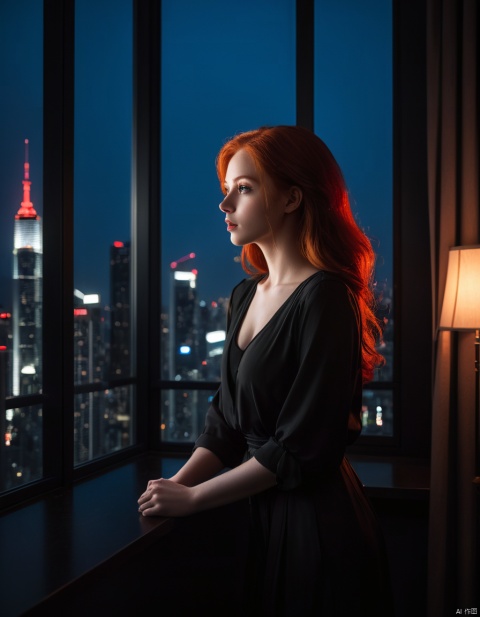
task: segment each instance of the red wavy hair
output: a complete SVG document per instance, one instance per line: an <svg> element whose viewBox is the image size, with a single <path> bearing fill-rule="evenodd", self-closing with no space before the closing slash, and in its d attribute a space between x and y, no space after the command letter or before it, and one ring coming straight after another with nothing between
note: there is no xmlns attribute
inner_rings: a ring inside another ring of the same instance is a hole
<svg viewBox="0 0 480 617"><path fill-rule="evenodd" d="M217 156L217 172L222 191L229 161L238 150L243 149L251 156L260 175L267 174L281 190L295 186L301 188L303 195L300 211L300 228L299 241L302 254L314 267L334 272L343 279L356 298L360 312L362 325L362 374L364 383L372 380L375 367L384 364L384 357L376 350L376 340L381 337L381 329L374 313L375 300L372 290L375 255L369 240L357 224L353 216L343 175L339 166L325 143L311 131L297 126L264 127L236 135L224 145ZM255 243L242 247L242 266L249 275L268 274L268 266L262 251Z"/></svg>

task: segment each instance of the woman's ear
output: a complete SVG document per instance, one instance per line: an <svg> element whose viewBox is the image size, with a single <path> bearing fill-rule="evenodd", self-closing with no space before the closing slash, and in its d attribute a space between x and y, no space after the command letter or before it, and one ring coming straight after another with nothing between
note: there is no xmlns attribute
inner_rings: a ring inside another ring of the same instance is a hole
<svg viewBox="0 0 480 617"><path fill-rule="evenodd" d="M287 196L287 201L285 205L285 213L291 213L298 209L301 204L303 196L302 190L298 187L294 186L289 189Z"/></svg>

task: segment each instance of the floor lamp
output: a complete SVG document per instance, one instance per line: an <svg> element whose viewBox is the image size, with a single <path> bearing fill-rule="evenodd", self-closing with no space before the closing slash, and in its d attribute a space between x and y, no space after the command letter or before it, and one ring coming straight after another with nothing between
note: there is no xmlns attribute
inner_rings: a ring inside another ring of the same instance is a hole
<svg viewBox="0 0 480 617"><path fill-rule="evenodd" d="M447 276L444 299L439 326L442 330L475 331L475 473L474 482L476 493L476 537L475 544L476 548L475 561L476 566L475 580L480 580L480 441L480 320L480 245L475 246L462 246L450 248L449 254Z"/></svg>

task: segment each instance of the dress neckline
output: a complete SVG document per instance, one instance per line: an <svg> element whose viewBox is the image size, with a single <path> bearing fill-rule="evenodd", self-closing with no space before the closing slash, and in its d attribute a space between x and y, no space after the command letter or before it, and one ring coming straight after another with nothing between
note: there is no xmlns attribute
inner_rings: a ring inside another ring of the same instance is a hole
<svg viewBox="0 0 480 617"><path fill-rule="evenodd" d="M255 335L243 349L238 343L238 336L247 313L257 289L257 286L264 277L256 281L249 293L244 304L243 310L237 322L233 337L234 344L239 351L244 354L253 342L261 335L283 310L296 296L308 282L319 274L325 272L322 270L318 270L299 283L259 331Z"/></svg>

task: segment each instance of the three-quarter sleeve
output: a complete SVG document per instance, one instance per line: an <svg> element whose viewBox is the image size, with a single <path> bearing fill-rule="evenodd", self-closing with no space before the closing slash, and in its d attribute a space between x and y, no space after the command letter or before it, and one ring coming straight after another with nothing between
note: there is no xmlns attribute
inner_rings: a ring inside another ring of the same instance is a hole
<svg viewBox="0 0 480 617"><path fill-rule="evenodd" d="M246 449L246 442L244 436L238 431L232 428L226 423L222 410L222 393L220 387L214 397L206 415L206 421L204 431L198 438L195 443L195 449L198 447L203 447L213 452L222 462L227 467L236 467L242 462Z"/></svg>
<svg viewBox="0 0 480 617"><path fill-rule="evenodd" d="M293 373L288 391L278 410L274 434L253 454L257 460L276 475L279 487L286 490L294 488L313 476L326 477L339 467L343 458L347 441L349 415L359 384L360 365L359 360L359 327L355 305L345 284L337 279L320 281L304 297L297 308L292 336L297 339L290 348L290 357L283 360L291 364Z"/></svg>

